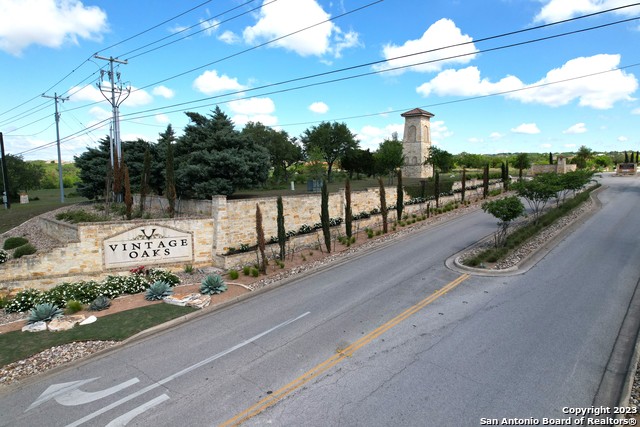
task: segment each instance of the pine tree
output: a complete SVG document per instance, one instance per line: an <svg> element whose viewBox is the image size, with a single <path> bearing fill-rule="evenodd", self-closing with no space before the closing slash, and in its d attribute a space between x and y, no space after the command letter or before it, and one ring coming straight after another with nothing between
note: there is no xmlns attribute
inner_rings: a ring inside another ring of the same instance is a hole
<svg viewBox="0 0 640 427"><path fill-rule="evenodd" d="M329 207L328 209L329 196L327 184L327 180L323 180L322 190L321 195L321 213L320 217L321 221L323 234L326 248L328 253L332 252L331 251L331 241L330 226Z"/></svg>
<svg viewBox="0 0 640 427"><path fill-rule="evenodd" d="M279 256L280 260L284 260L286 252L286 246L285 248L286 240L286 234L284 217L282 196L278 196L277 201L277 232L278 242L280 250Z"/></svg>
<svg viewBox="0 0 640 427"><path fill-rule="evenodd" d="M260 271L264 274L266 274L267 268L267 262L265 254L265 249L266 245L265 241L263 224L262 223L263 219L259 204L256 204L256 224L257 244L260 254L261 259L260 266Z"/></svg>
<svg viewBox="0 0 640 427"><path fill-rule="evenodd" d="M345 210L345 230L347 238L351 240L352 234L352 222L353 220L351 202L351 189L350 180L351 179L347 178L345 184L345 199L346 203Z"/></svg>
<svg viewBox="0 0 640 427"><path fill-rule="evenodd" d="M402 179L402 170L398 167L397 174L397 199L396 203L397 217L398 221L402 219L402 217L404 206L404 193Z"/></svg>
<svg viewBox="0 0 640 427"><path fill-rule="evenodd" d="M388 230L388 226L387 221L388 214L386 202L386 197L384 185L382 178L380 176L379 181L380 203L381 207L380 209L382 217L383 233L387 234Z"/></svg>

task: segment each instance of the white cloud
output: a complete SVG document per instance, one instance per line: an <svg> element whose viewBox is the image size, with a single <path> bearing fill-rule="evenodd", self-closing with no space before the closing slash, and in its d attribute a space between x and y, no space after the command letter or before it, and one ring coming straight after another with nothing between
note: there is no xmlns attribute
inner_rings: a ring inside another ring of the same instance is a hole
<svg viewBox="0 0 640 427"><path fill-rule="evenodd" d="M564 144L564 147L567 148L574 148L578 145L577 144L571 143L567 144Z"/></svg>
<svg viewBox="0 0 640 427"><path fill-rule="evenodd" d="M126 99L122 104L128 107L134 107L138 106L147 105L153 101L153 97L149 93L144 90L138 89L132 86L130 95Z"/></svg>
<svg viewBox="0 0 640 427"><path fill-rule="evenodd" d="M481 138L475 137L471 137L466 140L470 143L481 143L485 141Z"/></svg>
<svg viewBox="0 0 640 427"><path fill-rule="evenodd" d="M229 103L230 108L235 115L231 118L234 123L239 126L243 126L249 122L259 122L267 126L273 126L277 124L277 117L273 114L275 111L275 103L269 98L257 98L252 98L233 101Z"/></svg>
<svg viewBox="0 0 640 427"><path fill-rule="evenodd" d="M628 140L629 139L625 136L619 136L617 139L618 142L627 142Z"/></svg>
<svg viewBox="0 0 640 427"><path fill-rule="evenodd" d="M327 21L330 17L316 0L281 0L260 9L259 18L255 25L246 27L243 32L243 39L250 44L257 44L284 36L306 28L310 28L279 40L268 45L268 47L279 47L296 53L302 56L321 56L327 54L332 54L338 57L343 49L357 45L358 41L357 34L352 32L342 35L341 31L333 22Z"/></svg>
<svg viewBox="0 0 640 427"><path fill-rule="evenodd" d="M567 129L563 131L563 134L579 134L587 132L587 129L585 123L577 123Z"/></svg>
<svg viewBox="0 0 640 427"><path fill-rule="evenodd" d="M500 139L505 136L504 135L498 132L492 132L489 137L492 139Z"/></svg>
<svg viewBox="0 0 640 427"><path fill-rule="evenodd" d="M108 31L107 14L97 6L84 6L82 2L77 0L3 0L0 4L0 49L15 56L21 55L24 49L33 44L54 48L59 48L65 44L79 45L79 39L85 39L95 41L100 41L104 32Z"/></svg>
<svg viewBox="0 0 640 427"><path fill-rule="evenodd" d="M231 31L227 30L222 33L218 38L221 41L227 44L236 44L240 42L241 41L240 37Z"/></svg>
<svg viewBox="0 0 640 427"><path fill-rule="evenodd" d="M390 44L383 47L383 55L387 62L373 67L379 71L397 67L407 66L417 63L429 62L419 65L412 66L408 69L419 72L433 72L441 70L444 66L452 64L465 64L475 58L477 50L470 36L463 34L453 21L443 18L431 25L419 39L406 41L403 45L396 45ZM459 55L467 55L457 58L442 60L438 60ZM469 43L463 45L442 49L443 47L462 44L460 43ZM405 58L390 60L391 58L412 55ZM425 51L431 51L420 55L413 55ZM394 73L401 73L405 70L398 70Z"/></svg>
<svg viewBox="0 0 640 427"><path fill-rule="evenodd" d="M101 93L99 89L94 85L89 85L82 87L75 86L69 89L70 97L70 101L74 102L79 101L85 101L96 102L106 100L106 99ZM110 86L109 84L108 86L104 86L106 90L109 90Z"/></svg>
<svg viewBox="0 0 640 427"><path fill-rule="evenodd" d="M209 36L213 35L216 31L220 23L218 20L213 19L205 20L201 19L200 22L200 27L202 31L203 29L205 36Z"/></svg>
<svg viewBox="0 0 640 427"><path fill-rule="evenodd" d="M329 108L327 104L323 102L314 102L307 108L311 111L318 114L324 114L328 112Z"/></svg>
<svg viewBox="0 0 640 427"><path fill-rule="evenodd" d="M247 88L239 83L236 78L231 78L223 74L220 77L215 69L210 71L206 71L194 80L193 88L207 95L209 95L226 91L240 91Z"/></svg>
<svg viewBox="0 0 640 427"><path fill-rule="evenodd" d="M155 117L156 122L162 124L166 124L170 123L170 120L168 116L164 114L156 114Z"/></svg>
<svg viewBox="0 0 640 427"><path fill-rule="evenodd" d="M616 69L620 62L620 55L599 54L589 57L581 57L570 60L561 67L549 71L544 78L530 86L539 86L523 91L506 95L510 98L514 98L526 103L539 103L551 106L558 106L565 105L578 98L580 106L586 106L597 109L605 109L612 108L615 102L634 100L630 95L638 89L638 81L632 74L628 74L621 70L614 71L589 77L571 80L576 77L592 72L597 72ZM540 86L552 82L561 82L545 86Z"/></svg>
<svg viewBox="0 0 640 427"><path fill-rule="evenodd" d="M170 99L174 97L175 93L173 90L166 87L162 85L153 88L152 93L155 95L160 96L166 99Z"/></svg>
<svg viewBox="0 0 640 427"><path fill-rule="evenodd" d="M481 96L520 88L524 85L518 78L511 76L507 76L496 83L492 83L487 79L480 79L480 72L477 67L473 66L458 70L449 69L440 73L429 82L421 85L415 90L420 94L426 97L430 95L432 92L440 96L454 95L455 96Z"/></svg>
<svg viewBox="0 0 640 427"><path fill-rule="evenodd" d="M615 69L620 64L620 55L599 54L591 57L581 57L570 60L560 67L549 71L543 79L529 85L525 84L515 76L508 76L494 83L482 78L477 67L469 67L458 70L444 70L429 82L423 84L415 90L426 97L433 93L441 96L479 96L511 91L504 96L525 103L536 103L554 107L565 105L578 99L579 105L596 109L610 109L617 101L631 101L635 99L630 96L638 89L638 82L634 75ZM584 78L576 78L591 72L599 72L609 70L616 70Z"/></svg>
<svg viewBox="0 0 640 427"><path fill-rule="evenodd" d="M431 121L431 139L434 144L441 144L443 140L453 136L453 132L448 129L444 121Z"/></svg>
<svg viewBox="0 0 640 427"><path fill-rule="evenodd" d="M548 143L544 143L540 145L541 148L546 149L552 148L552 144Z"/></svg>
<svg viewBox="0 0 640 427"><path fill-rule="evenodd" d="M511 132L515 133L524 134L538 134L541 132L535 123L524 123L514 128L511 129Z"/></svg>
<svg viewBox="0 0 640 427"><path fill-rule="evenodd" d="M90 108L88 112L90 116L98 120L102 120L109 119L111 118L113 114L111 110L109 110L99 107L95 106Z"/></svg>
<svg viewBox="0 0 640 427"><path fill-rule="evenodd" d="M631 114L637 115L640 115L640 108L637 108L633 110L632 109Z"/></svg>
<svg viewBox="0 0 640 427"><path fill-rule="evenodd" d="M535 22L542 22L546 23L558 21L571 18L577 16L614 8L629 4L629 2L624 0L575 0L571 1L563 0L548 0L534 19ZM617 10L614 13L627 16L635 16L640 12L640 8L636 6Z"/></svg>
<svg viewBox="0 0 640 427"><path fill-rule="evenodd" d="M392 124L381 128L367 125L360 129L356 137L360 144L360 148L364 150L369 149L373 152L377 150L380 144L386 139L391 139L394 132L398 133L398 139L401 140L404 129L404 124Z"/></svg>

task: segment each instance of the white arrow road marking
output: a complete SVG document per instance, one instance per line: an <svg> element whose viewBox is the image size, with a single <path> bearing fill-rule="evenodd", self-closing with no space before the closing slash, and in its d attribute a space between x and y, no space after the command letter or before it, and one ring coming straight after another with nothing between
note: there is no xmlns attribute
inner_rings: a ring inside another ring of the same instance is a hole
<svg viewBox="0 0 640 427"><path fill-rule="evenodd" d="M106 427L123 427L127 425L132 419L146 411L152 408L169 399L170 398L166 394L162 394L162 395L126 413L111 421Z"/></svg>
<svg viewBox="0 0 640 427"><path fill-rule="evenodd" d="M104 390L95 392L85 392L78 389L83 385L98 379L99 377L90 379L52 385L46 390L40 396L25 412L38 406L48 400L54 399L60 404L66 406L74 406L89 403L100 399L115 393L130 386L139 382L137 377Z"/></svg>
<svg viewBox="0 0 640 427"><path fill-rule="evenodd" d="M67 425L67 427L76 427L106 412L131 400L139 396L157 388L173 380L194 370L226 355L255 341L264 336L278 329L288 325L310 314L310 312L306 312L296 318L290 319L272 328L242 342L228 349L201 361L163 379L125 397L72 423Z"/></svg>

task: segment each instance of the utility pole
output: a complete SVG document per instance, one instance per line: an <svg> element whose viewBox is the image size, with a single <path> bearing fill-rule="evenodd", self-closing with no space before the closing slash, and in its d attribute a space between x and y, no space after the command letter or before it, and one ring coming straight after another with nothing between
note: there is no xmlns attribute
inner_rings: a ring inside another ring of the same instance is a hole
<svg viewBox="0 0 640 427"><path fill-rule="evenodd" d="M2 173L4 189L3 198L3 202L6 209L9 209L11 206L9 194L10 191L8 177L6 159L4 149L3 133L0 131L0 157L2 169L1 173Z"/></svg>
<svg viewBox="0 0 640 427"><path fill-rule="evenodd" d="M56 92L53 97L42 94L42 97L52 99L54 99L55 107L55 116L56 130L57 146L58 166L59 178L60 198L60 202L64 204L64 191L63 176L60 145L59 125L59 121L60 115L58 111L58 100L61 100L63 102L69 99L69 98L58 97Z"/></svg>
<svg viewBox="0 0 640 427"><path fill-rule="evenodd" d="M114 152L117 153L118 166L121 166L123 160L121 143L120 138L119 115L119 107L130 94L131 87L124 87L120 79L120 73L114 73L114 63L127 64L128 60L121 60L111 57L103 57L96 54L93 58L109 61L110 65L110 70L108 73L110 84L110 90L102 87L102 72L101 75L101 80L97 85L102 94L112 106L113 117L111 141L110 147L111 163L112 168L114 168ZM106 95L110 92L110 96ZM118 199L121 197L118 195Z"/></svg>

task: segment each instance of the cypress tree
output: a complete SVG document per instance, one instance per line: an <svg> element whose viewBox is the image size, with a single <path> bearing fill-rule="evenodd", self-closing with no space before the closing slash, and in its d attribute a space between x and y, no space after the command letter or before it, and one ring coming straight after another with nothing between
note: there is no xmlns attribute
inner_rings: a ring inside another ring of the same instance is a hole
<svg viewBox="0 0 640 427"><path fill-rule="evenodd" d="M629 163L629 159L628 152L626 151L624 152L625 156L625 163Z"/></svg>
<svg viewBox="0 0 640 427"><path fill-rule="evenodd" d="M505 164L506 173L505 174L505 187L504 185L505 191L509 191L510 182L509 169L508 159Z"/></svg>
<svg viewBox="0 0 640 427"><path fill-rule="evenodd" d="M388 226L387 221L388 213L386 203L386 197L384 185L383 181L381 177L379 177L379 185L381 212L383 224L383 233L387 234L388 230Z"/></svg>
<svg viewBox="0 0 640 427"><path fill-rule="evenodd" d="M277 233L278 241L280 252L279 256L281 260L284 260L286 252L285 248L286 238L286 232L284 222L283 203L282 196L278 196L277 201Z"/></svg>
<svg viewBox="0 0 640 427"><path fill-rule="evenodd" d="M175 182L174 163L173 146L169 140L168 143L167 149L166 168L166 186L165 195L167 199L169 206L168 211L170 218L173 218L175 214L175 205L176 195Z"/></svg>
<svg viewBox="0 0 640 427"><path fill-rule="evenodd" d="M267 262L265 254L265 246L266 246L264 234L264 230L262 222L262 216L259 204L256 204L256 224L257 244L260 254L261 259L260 266L260 271L264 274L266 274L267 266Z"/></svg>
<svg viewBox="0 0 640 427"><path fill-rule="evenodd" d="M483 198L487 198L488 197L489 189L489 166L488 162L485 166L483 176Z"/></svg>
<svg viewBox="0 0 640 427"><path fill-rule="evenodd" d="M345 200L346 204L345 209L345 230L347 238L351 239L352 235L352 222L353 220L351 202L351 191L350 180L351 179L347 178L345 184Z"/></svg>
<svg viewBox="0 0 640 427"><path fill-rule="evenodd" d="M323 182L321 194L321 213L320 217L322 226L323 235L327 252L330 254L331 250L330 219L328 206L329 196L326 178Z"/></svg>
<svg viewBox="0 0 640 427"><path fill-rule="evenodd" d="M462 172L461 193L461 201L463 202L465 201L466 187L466 168L463 168Z"/></svg>
<svg viewBox="0 0 640 427"><path fill-rule="evenodd" d="M149 148L148 143L144 155L143 169L142 173L140 191L140 198L139 202L140 208L139 208L141 213L144 212L146 199L146 196L148 192L150 175L151 163L151 157Z"/></svg>
<svg viewBox="0 0 640 427"><path fill-rule="evenodd" d="M397 218L399 222L402 218L404 206L404 195L402 179L402 170L399 168L397 171L397 200L396 202Z"/></svg>
<svg viewBox="0 0 640 427"><path fill-rule="evenodd" d="M434 173L434 196L436 203L436 208L440 207L439 206L440 188L440 182L439 171L436 170Z"/></svg>
<svg viewBox="0 0 640 427"><path fill-rule="evenodd" d="M126 211L126 216L129 221L132 216L133 197L131 191L130 180L128 167L123 163L122 168L123 172L124 182L124 200Z"/></svg>
<svg viewBox="0 0 640 427"><path fill-rule="evenodd" d="M549 152L549 164L552 165L553 165L553 156L552 152Z"/></svg>

